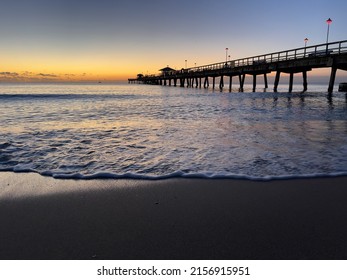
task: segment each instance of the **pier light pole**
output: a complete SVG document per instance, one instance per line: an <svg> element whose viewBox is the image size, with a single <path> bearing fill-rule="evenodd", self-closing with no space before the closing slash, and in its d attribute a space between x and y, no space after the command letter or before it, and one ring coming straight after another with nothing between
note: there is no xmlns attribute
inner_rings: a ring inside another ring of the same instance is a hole
<svg viewBox="0 0 347 280"><path fill-rule="evenodd" d="M309 39L307 38L304 39L305 44L304 55L305 58L306 56L306 51L307 43Z"/></svg>
<svg viewBox="0 0 347 280"><path fill-rule="evenodd" d="M228 61L232 60L230 59L231 57L229 54L228 57Z"/></svg>
<svg viewBox="0 0 347 280"><path fill-rule="evenodd" d="M327 38L326 42L328 45L329 35L329 31L330 25L332 22L332 21L329 17L326 21L327 25L328 23L327 34Z"/></svg>
<svg viewBox="0 0 347 280"><path fill-rule="evenodd" d="M185 69L187 69L187 60L185 60Z"/></svg>
<svg viewBox="0 0 347 280"><path fill-rule="evenodd" d="M227 63L228 53L228 48L224 49L226 50L226 61Z"/></svg>

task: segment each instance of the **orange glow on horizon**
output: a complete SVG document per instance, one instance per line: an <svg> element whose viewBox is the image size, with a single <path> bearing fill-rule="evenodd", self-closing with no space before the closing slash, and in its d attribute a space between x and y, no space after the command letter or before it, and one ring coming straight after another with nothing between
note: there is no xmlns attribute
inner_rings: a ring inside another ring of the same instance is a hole
<svg viewBox="0 0 347 280"><path fill-rule="evenodd" d="M115 54L112 57L105 54L84 53L82 52L75 56L71 54L65 56L62 54L32 53L26 56L22 53L14 51L8 51L2 60L0 67L0 82L67 82L90 81L125 81L129 78L136 78L136 75L140 73L145 75L150 74L158 74L160 69L167 66L178 70L185 67L185 60L183 60L181 55L177 54L168 57L163 54L155 57L151 56L139 56L131 58ZM215 57L203 56L203 59L188 60L187 67L193 67L196 61L197 66L209 64L215 62L220 62ZM330 73L330 68L324 68L320 69L314 69L308 72L308 80L311 77L329 77ZM337 77L342 76L346 77L346 71L337 71ZM272 72L268 77L273 77L276 72Z"/></svg>
<svg viewBox="0 0 347 280"><path fill-rule="evenodd" d="M27 53L17 50L8 50L4 55L0 67L0 81L11 82L60 81L86 81L105 80L110 81L125 80L136 77L137 73L143 73L156 74L163 64L158 64L147 60L147 58L134 60L116 54L109 56L107 54L90 52L91 53L81 52L77 54L35 52Z"/></svg>
<svg viewBox="0 0 347 280"><path fill-rule="evenodd" d="M47 71L47 69L43 69L42 71L18 71L14 68L10 68L9 72L0 70L0 82L61 82L106 81L125 81L129 78L135 78L140 73L145 74L158 74L158 71L138 71L131 69L126 69L127 71L120 69L113 68L109 69L94 69L95 71L88 69L90 71L83 72L75 70L76 71ZM308 79L315 77L318 78L327 79L330 74L330 68L323 68L321 69L314 69L308 72ZM346 77L346 71L337 71L337 77ZM275 72L268 74L269 78L274 78ZM282 73L281 77L285 77L289 75ZM300 72L294 76L300 76Z"/></svg>

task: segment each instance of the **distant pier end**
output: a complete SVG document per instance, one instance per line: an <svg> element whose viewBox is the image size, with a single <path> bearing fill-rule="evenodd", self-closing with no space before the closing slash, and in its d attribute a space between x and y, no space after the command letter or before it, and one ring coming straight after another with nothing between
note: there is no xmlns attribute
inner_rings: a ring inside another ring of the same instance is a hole
<svg viewBox="0 0 347 280"><path fill-rule="evenodd" d="M264 79L265 88L268 88L267 73L276 72L274 84L274 91L277 91L281 73L285 73L289 74L289 92L291 92L293 87L294 74L301 73L303 78L303 91L306 91L308 87L307 78L307 72L315 68L331 68L330 78L328 88L330 94L333 90L336 74L338 69L347 71L347 40L294 49L284 51L228 61L177 70L168 67L158 70L162 72L157 75L146 75L138 74L136 78L127 79L129 83L137 83L174 86L189 87L209 88L209 78L212 78L212 87L215 88L215 78L219 77L219 88L224 89L224 77L229 77L229 91L231 91L233 77L238 77L240 88L242 91L246 75L251 75L253 78L253 92L256 88L257 76L261 75Z"/></svg>

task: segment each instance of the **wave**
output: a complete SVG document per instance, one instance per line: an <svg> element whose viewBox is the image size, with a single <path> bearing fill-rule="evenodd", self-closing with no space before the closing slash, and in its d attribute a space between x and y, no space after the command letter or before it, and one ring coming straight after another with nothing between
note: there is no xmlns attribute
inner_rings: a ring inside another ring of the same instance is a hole
<svg viewBox="0 0 347 280"><path fill-rule="evenodd" d="M79 173L68 174L60 173L56 173L52 171L45 171L41 172L28 168L5 168L0 170L0 172L30 173L36 173L45 176L52 177L56 179L90 180L95 179L123 179L146 180L161 180L179 178L211 179L236 179L241 180L264 181L296 179L313 178L323 178L347 176L347 172L318 173L306 174L293 174L273 176L263 175L265 176L254 176L243 174L238 174L215 172L187 173L180 170L168 174L158 175L154 175L134 173L129 172L121 174L106 172L99 172L87 175Z"/></svg>

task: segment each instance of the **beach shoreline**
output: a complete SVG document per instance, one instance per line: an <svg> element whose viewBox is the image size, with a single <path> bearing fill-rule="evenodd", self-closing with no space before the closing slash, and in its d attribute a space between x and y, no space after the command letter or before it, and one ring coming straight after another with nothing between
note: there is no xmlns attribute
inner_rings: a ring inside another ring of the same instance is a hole
<svg viewBox="0 0 347 280"><path fill-rule="evenodd" d="M180 178L160 180L98 179L88 180L56 179L33 173L0 172L0 259L182 259L347 259L347 242L345 237L347 233L347 202L347 177L311 178L265 181L259 181L228 179L192 179Z"/></svg>

